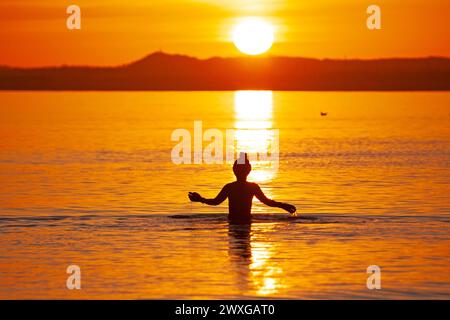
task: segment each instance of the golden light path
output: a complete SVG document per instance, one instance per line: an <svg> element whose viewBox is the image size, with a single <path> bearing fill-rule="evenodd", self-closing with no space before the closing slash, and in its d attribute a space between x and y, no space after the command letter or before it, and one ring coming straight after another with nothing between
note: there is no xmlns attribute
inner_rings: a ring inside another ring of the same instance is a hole
<svg viewBox="0 0 450 320"><path fill-rule="evenodd" d="M256 289L257 294L265 296L275 294L282 287L282 283L280 283L281 275L284 271L273 261L273 257L275 254L275 244L267 238L266 234L270 234L278 223L267 223L265 224L258 224L252 228L257 229L257 233L251 235L251 263L249 267L250 271L251 279L253 285Z"/></svg>
<svg viewBox="0 0 450 320"><path fill-rule="evenodd" d="M278 152L278 138L277 131L273 130L272 123L273 95L271 91L236 91L234 96L235 114L235 135L237 152L248 152L252 163L253 169L249 177L250 180L258 182L269 181L273 179L278 168L278 161L273 151Z"/></svg>
<svg viewBox="0 0 450 320"><path fill-rule="evenodd" d="M241 294L261 296L272 296L287 286L283 280L283 269L276 261L278 248L277 244L272 241L272 234L278 231L278 223L254 223L251 225L229 225L229 257L236 276L236 284Z"/></svg>
<svg viewBox="0 0 450 320"><path fill-rule="evenodd" d="M278 152L278 133L273 127L273 91L236 91L234 95L235 119L235 129L236 147L238 152L248 152L253 169L249 177L249 181L264 182L271 181L275 177L278 167L278 154L274 156L273 151ZM250 255L248 263L248 280L257 295L265 296L275 294L282 286L279 280L283 270L272 262L275 248L273 243L265 237L276 227L276 223L263 223L261 224L254 224L253 228L259 232L247 231L248 246L247 250ZM269 197L271 192L266 191ZM271 155L264 158L267 154Z"/></svg>

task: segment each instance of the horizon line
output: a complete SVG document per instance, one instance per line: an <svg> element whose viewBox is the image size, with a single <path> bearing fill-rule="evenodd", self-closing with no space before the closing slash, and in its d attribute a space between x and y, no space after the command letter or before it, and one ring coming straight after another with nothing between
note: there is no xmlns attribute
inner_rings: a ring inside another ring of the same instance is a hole
<svg viewBox="0 0 450 320"><path fill-rule="evenodd" d="M61 68L113 68L124 67L140 61L151 56L158 54L175 57L183 57L193 59L200 61L207 61L217 59L259 59L276 58L299 59L322 61L372 61L395 60L413 60L436 59L443 59L450 60L450 57L435 55L407 57L396 56L372 58L360 58L356 57L348 58L347 57L341 58L322 58L302 56L280 55L276 55L264 54L255 56L247 55L223 56L212 56L205 58L200 58L192 55L181 53L172 53L161 50L157 50L147 54L140 58L125 63L112 65L65 64L53 65L29 66L19 66L0 64L0 68L17 69L38 69Z"/></svg>

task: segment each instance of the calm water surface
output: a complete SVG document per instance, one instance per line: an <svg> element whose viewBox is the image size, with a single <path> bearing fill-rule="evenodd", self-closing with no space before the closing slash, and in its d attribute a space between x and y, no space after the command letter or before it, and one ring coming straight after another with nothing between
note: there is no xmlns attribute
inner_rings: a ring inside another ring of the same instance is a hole
<svg viewBox="0 0 450 320"><path fill-rule="evenodd" d="M414 298L450 298L450 93L345 93L251 92L174 92L0 93L0 298ZM217 207L189 204L187 191L197 191L206 197L214 197L222 186L234 178L229 164L175 165L171 160L171 151L178 141L170 141L174 129L186 129L194 135L194 120L203 120L203 129L236 130L236 149L262 152L274 142L274 128L279 130L279 161L255 161L250 180L257 181L268 196L295 204L301 213L296 218L254 202L255 222L250 226L229 226L226 220L226 203ZM66 267L71 264L80 265L82 272L82 291L66 290ZM366 267L377 264L382 270L382 290L367 290Z"/></svg>

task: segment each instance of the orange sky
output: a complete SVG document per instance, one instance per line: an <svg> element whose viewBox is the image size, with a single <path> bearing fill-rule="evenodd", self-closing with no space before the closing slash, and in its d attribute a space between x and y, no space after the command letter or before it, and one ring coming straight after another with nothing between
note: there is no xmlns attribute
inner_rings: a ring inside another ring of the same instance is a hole
<svg viewBox="0 0 450 320"><path fill-rule="evenodd" d="M276 42L269 54L276 55L339 58L403 57L437 55L450 57L450 2L446 0L316 0L312 1L292 0L279 1L273 0L127 0L1 0L0 5L0 65L27 66L58 65L62 64L113 65L125 63L142 57L149 53L160 49L172 53L181 53L204 58L214 56L232 56L240 54L230 41L231 29L239 18L247 16L264 17L276 26ZM382 30L370 31L366 28L366 7L371 4L378 4L382 10ZM66 29L66 6L77 3L82 9L82 30L71 30Z"/></svg>

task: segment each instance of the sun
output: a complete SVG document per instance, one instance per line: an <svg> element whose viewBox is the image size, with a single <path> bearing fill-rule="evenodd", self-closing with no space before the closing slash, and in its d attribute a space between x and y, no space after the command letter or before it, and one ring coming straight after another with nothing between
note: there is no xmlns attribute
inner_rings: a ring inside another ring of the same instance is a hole
<svg viewBox="0 0 450 320"><path fill-rule="evenodd" d="M232 34L232 40L237 49L243 53L250 55L258 55L267 52L272 46L275 38L274 31L274 27L268 22L260 18L246 18L234 27Z"/></svg>

